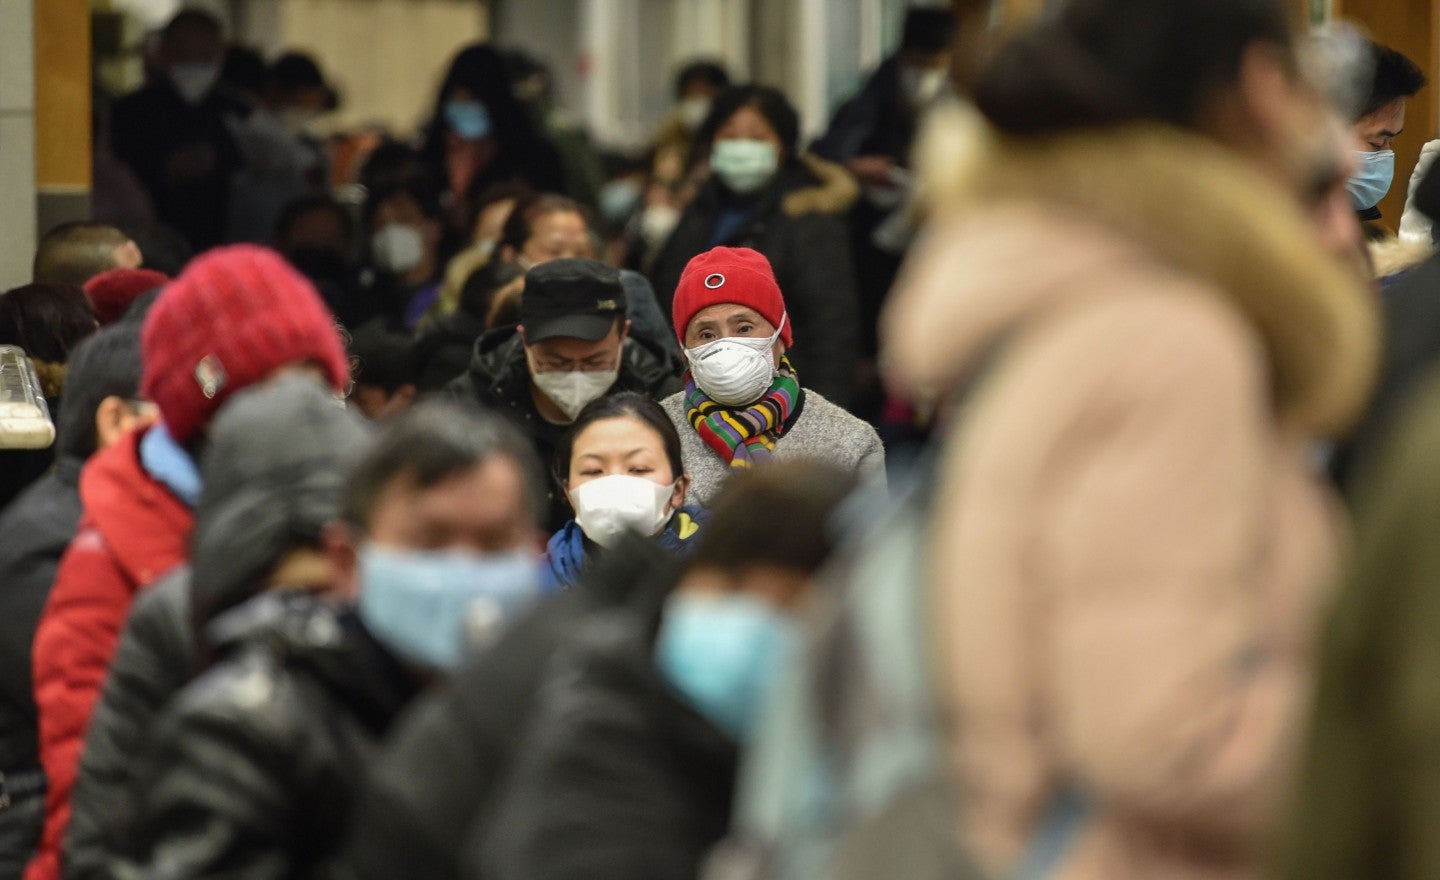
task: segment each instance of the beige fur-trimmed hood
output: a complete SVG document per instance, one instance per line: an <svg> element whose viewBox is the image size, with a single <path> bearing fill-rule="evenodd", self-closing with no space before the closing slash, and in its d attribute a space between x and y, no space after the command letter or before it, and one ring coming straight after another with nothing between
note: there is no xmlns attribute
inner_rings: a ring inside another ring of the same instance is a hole
<svg viewBox="0 0 1440 880"><path fill-rule="evenodd" d="M1378 304L1360 278L1322 250L1298 206L1269 179L1211 142L1168 126L1136 126L1026 142L1002 139L972 109L952 108L933 119L919 147L921 187L932 223L898 282L881 326L886 376L894 389L912 396L943 394L972 368L994 339L1029 313L1060 303L1066 292L1065 280L1133 260L1157 260L1224 292L1236 309L1255 327L1270 356L1275 411L1283 425L1307 434L1336 436L1352 425L1369 397L1379 358ZM1034 235L1018 234L1017 222L1034 225Z"/></svg>

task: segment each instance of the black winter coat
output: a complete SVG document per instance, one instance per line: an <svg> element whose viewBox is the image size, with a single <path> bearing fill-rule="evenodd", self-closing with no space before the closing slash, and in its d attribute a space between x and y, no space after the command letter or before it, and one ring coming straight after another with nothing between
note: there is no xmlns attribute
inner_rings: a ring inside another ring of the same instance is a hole
<svg viewBox="0 0 1440 880"><path fill-rule="evenodd" d="M789 355L798 372L800 383L846 409L853 405L860 330L858 293L844 212L849 206L848 200L837 211L811 210L801 214L789 196L824 187L822 181L802 165L783 168L755 199L753 212L738 230L714 245L754 248L770 260L787 306L795 349ZM676 287L689 259L710 249L714 231L725 207L736 198L712 177L686 209L672 235L657 256L649 274L663 311L670 313Z"/></svg>
<svg viewBox="0 0 1440 880"><path fill-rule="evenodd" d="M134 850L126 867L142 876L221 877L249 880L313 876L324 871L340 841L358 790L394 717L419 689L419 682L367 633L354 614L309 593L268 592L216 619L208 632L222 659L176 695L157 722L151 748L138 770Z"/></svg>
<svg viewBox="0 0 1440 880"><path fill-rule="evenodd" d="M493 826L477 846L472 842L468 876L507 880L695 880L706 854L728 831L738 760L737 744L678 699L658 673L653 660L655 619L624 611L593 620L549 670Z"/></svg>
<svg viewBox="0 0 1440 880"><path fill-rule="evenodd" d="M171 698L187 684L200 662L192 632L190 568L183 566L140 594L135 601L88 728L71 799L71 816L63 846L62 862L67 880L102 880L111 876L116 860L132 850L135 809L137 756L144 753L154 731L156 720Z"/></svg>
<svg viewBox="0 0 1440 880"><path fill-rule="evenodd" d="M478 401L482 406L510 416L532 441L543 466L549 468L568 426L553 424L542 417L534 403L525 351L514 326L489 331L477 341L468 371L450 383L446 389L456 397ZM673 359L632 336L624 344L619 374L609 393L632 391L644 394L658 401L682 389ZM544 530L553 534L572 516L565 498L552 486L549 493L549 511Z"/></svg>
<svg viewBox="0 0 1440 880"><path fill-rule="evenodd" d="M81 510L77 480L84 461L65 455L53 469L24 491L0 514L0 773L38 767L37 715L33 697L31 651L37 625L52 586L61 556L77 531Z"/></svg>
<svg viewBox="0 0 1440 880"><path fill-rule="evenodd" d="M450 682L427 694L408 712L377 761L359 800L342 859L345 875L367 880L458 880L467 841L483 839L534 706L542 678L553 657L596 612L621 607L656 609L676 579L676 559L649 541L634 540L616 547L574 588L542 604L512 624L494 645L470 657Z"/></svg>

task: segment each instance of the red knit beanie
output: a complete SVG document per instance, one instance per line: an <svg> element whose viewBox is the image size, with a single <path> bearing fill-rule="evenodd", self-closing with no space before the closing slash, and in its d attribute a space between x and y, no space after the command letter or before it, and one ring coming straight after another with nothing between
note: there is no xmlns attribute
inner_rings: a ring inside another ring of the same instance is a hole
<svg viewBox="0 0 1440 880"><path fill-rule="evenodd" d="M164 274L154 270L133 268L116 268L104 272L90 279L84 286L84 290L91 303L102 326L107 326L120 320L134 301L141 295L164 285L171 279Z"/></svg>
<svg viewBox="0 0 1440 880"><path fill-rule="evenodd" d="M781 326L786 307L770 263L761 253L749 248L718 247L691 258L682 274L672 302L672 320L677 337L683 346L687 327L697 313L713 305L731 303L751 308L780 330L780 337L788 348L793 342L792 328L788 320Z"/></svg>
<svg viewBox="0 0 1440 880"><path fill-rule="evenodd" d="M298 363L313 364L322 370L335 390L344 390L349 380L347 359L335 322L312 285L275 252L248 244L215 249L195 259L175 281L168 285L151 310L142 329L143 394L157 405L172 436L183 445L198 433L231 394L261 380L282 366Z"/></svg>

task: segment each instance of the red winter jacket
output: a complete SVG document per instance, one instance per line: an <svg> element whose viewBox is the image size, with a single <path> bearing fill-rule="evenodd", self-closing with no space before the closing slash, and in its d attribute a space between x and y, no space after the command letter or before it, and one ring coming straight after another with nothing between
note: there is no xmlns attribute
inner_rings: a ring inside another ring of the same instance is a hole
<svg viewBox="0 0 1440 880"><path fill-rule="evenodd" d="M137 432L92 457L82 472L79 484L83 513L77 534L63 557L33 642L34 693L38 710L40 759L47 778L44 828L38 852L26 869L25 880L60 880L60 848L70 813L70 798L86 730L135 595L186 558L194 514L141 467L138 446L143 432Z"/></svg>

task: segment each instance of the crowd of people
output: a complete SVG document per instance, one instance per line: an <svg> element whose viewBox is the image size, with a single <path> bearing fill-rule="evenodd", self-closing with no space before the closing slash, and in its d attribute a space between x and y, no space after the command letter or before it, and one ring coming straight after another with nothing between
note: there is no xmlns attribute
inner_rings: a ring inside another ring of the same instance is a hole
<svg viewBox="0 0 1440 880"><path fill-rule="evenodd" d="M1440 493L1439 173L1422 156L1396 237L1377 208L1396 182L1395 140L1426 77L1403 55L1346 30L1301 36L1276 0L1071 0L1014 33L970 32L970 18L935 6L909 10L897 46L811 144L787 95L698 59L676 75L673 111L644 155L605 154L557 107L548 69L523 52L479 43L455 57L415 138L375 137L359 157L316 135L315 120L341 99L313 58L291 52L267 64L202 11L182 10L155 37L145 86L113 102L96 127L96 218L46 232L28 285L0 294L0 344L21 347L58 432L51 449L10 449L0 419L0 880L337 877L526 880L799 880L803 878L1424 878L1440 871L1430 818L1439 814L1435 557L1425 532Z"/></svg>

